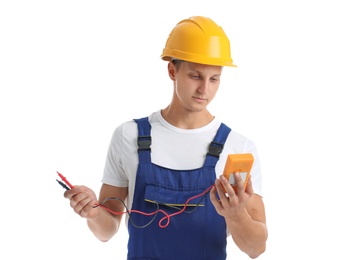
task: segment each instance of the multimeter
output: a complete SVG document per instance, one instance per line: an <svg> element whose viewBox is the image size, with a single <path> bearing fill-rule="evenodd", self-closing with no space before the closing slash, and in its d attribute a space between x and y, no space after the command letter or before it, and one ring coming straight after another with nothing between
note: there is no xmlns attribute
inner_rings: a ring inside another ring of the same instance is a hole
<svg viewBox="0 0 349 260"><path fill-rule="evenodd" d="M236 192L236 186L234 177L234 173L238 172L240 175L244 183L244 187L245 189L248 181L254 160L253 154L249 153L242 153L240 154L229 154L227 157L225 167L223 173L224 177L225 176Z"/></svg>

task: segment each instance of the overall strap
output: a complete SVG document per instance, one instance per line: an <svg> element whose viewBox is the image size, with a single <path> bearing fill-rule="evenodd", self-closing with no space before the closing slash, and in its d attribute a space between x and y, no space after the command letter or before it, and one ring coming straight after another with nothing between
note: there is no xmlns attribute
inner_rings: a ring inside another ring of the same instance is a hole
<svg viewBox="0 0 349 260"><path fill-rule="evenodd" d="M225 142L231 130L230 128L223 123L222 122L218 130L214 139L210 144L208 154L207 152L206 159L204 165L206 167L215 167L216 164L219 159L220 155L223 150Z"/></svg>
<svg viewBox="0 0 349 260"><path fill-rule="evenodd" d="M138 134L137 143L138 147L139 163L151 163L150 153L151 151L151 147L150 149L151 143L151 135L150 137L151 126L148 120L148 117L138 119L134 119L138 126Z"/></svg>

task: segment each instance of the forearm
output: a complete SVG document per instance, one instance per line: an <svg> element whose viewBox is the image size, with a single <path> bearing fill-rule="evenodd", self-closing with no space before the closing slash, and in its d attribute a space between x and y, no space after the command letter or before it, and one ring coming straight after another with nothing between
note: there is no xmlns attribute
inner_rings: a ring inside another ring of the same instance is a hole
<svg viewBox="0 0 349 260"><path fill-rule="evenodd" d="M92 219L87 219L87 224L90 229L95 236L100 240L104 242L105 242L112 238L117 232L119 228L121 217L117 216L117 217L111 215L110 213L103 209L98 207L98 208L93 209L99 211L97 215L97 216Z"/></svg>
<svg viewBox="0 0 349 260"><path fill-rule="evenodd" d="M246 210L239 216L232 219L226 219L227 226L231 234L233 239L237 246L251 258L256 258L265 251L266 247L266 242L268 235L266 224L259 221L256 221L252 219Z"/></svg>

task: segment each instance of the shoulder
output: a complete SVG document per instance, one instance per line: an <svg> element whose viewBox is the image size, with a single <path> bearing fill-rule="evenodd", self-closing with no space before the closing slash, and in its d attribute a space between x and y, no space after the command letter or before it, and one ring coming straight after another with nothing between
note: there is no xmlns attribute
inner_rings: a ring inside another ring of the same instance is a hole
<svg viewBox="0 0 349 260"><path fill-rule="evenodd" d="M245 135L235 130L227 124L226 123L219 120L218 120L221 124L225 124L230 130L226 143L230 148L234 150L235 153L245 153L255 149L255 142Z"/></svg>
<svg viewBox="0 0 349 260"><path fill-rule="evenodd" d="M243 150L248 149L254 148L255 146L254 142L249 138L246 136L240 133L233 130L231 130L231 131L228 138L228 142L233 143L235 147L236 146L241 147Z"/></svg>
<svg viewBox="0 0 349 260"><path fill-rule="evenodd" d="M143 118L148 118L148 119L151 124L155 122L156 122L157 119L156 114L159 112L153 112L153 113L149 115L144 117L135 118L124 122L116 127L113 133L113 139L117 138L122 139L126 139L126 140L131 138L131 139L136 137L138 133L136 120Z"/></svg>

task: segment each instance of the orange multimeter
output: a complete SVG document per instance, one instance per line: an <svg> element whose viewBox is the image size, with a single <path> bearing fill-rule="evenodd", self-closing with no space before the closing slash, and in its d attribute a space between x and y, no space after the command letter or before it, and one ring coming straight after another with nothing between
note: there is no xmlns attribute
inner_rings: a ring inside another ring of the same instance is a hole
<svg viewBox="0 0 349 260"><path fill-rule="evenodd" d="M236 192L236 186L234 177L234 173L238 172L240 175L244 183L244 187L245 189L250 175L250 173L254 160L253 154L249 153L246 153L242 154L228 154L223 174L225 176Z"/></svg>

